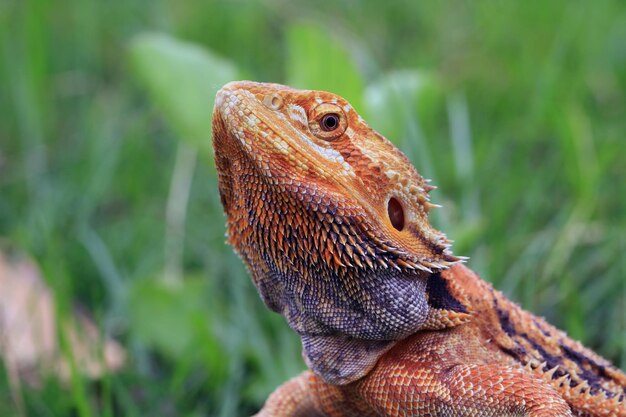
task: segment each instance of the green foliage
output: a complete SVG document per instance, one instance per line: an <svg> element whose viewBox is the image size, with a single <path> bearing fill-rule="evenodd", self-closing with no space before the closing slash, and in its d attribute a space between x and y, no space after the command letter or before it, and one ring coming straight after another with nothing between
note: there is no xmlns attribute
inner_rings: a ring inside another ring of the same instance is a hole
<svg viewBox="0 0 626 417"><path fill-rule="evenodd" d="M170 358L187 357L192 360L200 360L205 351L195 348L202 345L212 355L210 368L222 373L225 364L222 358L226 355L219 343L215 340L212 330L211 310L206 302L207 296L207 281L205 277L188 278L182 284L171 283L160 280L138 280L129 290L129 332L141 342L154 347L157 351Z"/></svg>
<svg viewBox="0 0 626 417"><path fill-rule="evenodd" d="M369 84L364 93L365 115L370 125L381 132L385 132L386 136L397 145L408 138L414 137L417 129L426 129L426 134L432 132L434 128L423 124L435 121L437 114L441 112L445 105L445 93L436 75L416 70L396 70L385 74L375 81Z"/></svg>
<svg viewBox="0 0 626 417"><path fill-rule="evenodd" d="M286 74L287 84L297 88L328 91L341 95L348 100L358 112L361 108L361 97L364 85L361 75L356 66L353 58L348 52L348 45L337 36L333 37L321 25L301 24L288 27L286 31L287 47Z"/></svg>
<svg viewBox="0 0 626 417"><path fill-rule="evenodd" d="M297 336L263 306L240 261L224 243L224 225L209 148L213 93L224 83L238 77L336 92L344 95L367 120L406 152L420 172L440 187L432 198L445 207L432 213L435 224L455 240L454 253L471 256L470 266L527 308L537 312L624 367L626 363L626 256L626 165L623 158L626 127L626 9L620 0L529 2L382 2L232 1L145 1L50 0L27 3L11 0L0 5L0 234L37 258L61 306L82 305L127 348L130 359L124 371L93 383L76 376L68 387L51 378L39 388L22 387L26 415L225 416L253 414L271 390L303 368ZM14 394L0 366L0 415L15 415ZM165 280L172 247L179 251L180 280ZM168 206L174 200L185 208L181 227L172 227ZM184 147L204 149L195 165L184 167ZM186 168L191 174L187 192L178 194L177 175Z"/></svg>
<svg viewBox="0 0 626 417"><path fill-rule="evenodd" d="M152 99L159 105L163 115L167 117L181 139L190 141L194 145L210 148L211 142L210 120L213 108L213 99L218 89L227 82L237 79L237 72L232 64L225 60L217 57L206 50L196 45L182 42L165 35L152 33L139 35L131 41L130 54L138 76L151 94Z"/></svg>

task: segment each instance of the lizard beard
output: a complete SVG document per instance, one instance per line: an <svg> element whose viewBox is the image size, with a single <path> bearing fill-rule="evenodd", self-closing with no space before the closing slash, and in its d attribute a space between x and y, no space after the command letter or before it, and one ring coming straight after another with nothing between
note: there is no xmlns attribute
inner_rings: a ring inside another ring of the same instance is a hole
<svg viewBox="0 0 626 417"><path fill-rule="evenodd" d="M421 329L428 318L429 308L426 293L427 279L414 271L411 273L394 269L370 270L366 268L340 267L333 268L313 252L297 246L293 250L285 251L264 228L249 232L249 236L256 236L249 244L241 247L240 252L250 271L261 296L268 307L284 316L290 326L302 337L303 355L308 367L327 382L340 385L352 382L366 375L375 365L379 358L399 340ZM289 242L302 242L301 237L285 234L282 239ZM257 243L268 239L273 244ZM261 248L275 248L265 251Z"/></svg>
<svg viewBox="0 0 626 417"><path fill-rule="evenodd" d="M247 188L222 194L222 199L228 216L229 240L243 259L264 302L271 309L283 315L291 326L302 338L304 358L310 368L328 382L336 384L346 384L364 376L376 363L379 357L401 339L419 330L428 319L429 309L426 293L427 277L423 272L399 270L375 261L385 250L378 248L360 248L372 257L371 266L342 265L330 254L345 251L349 240L357 241L361 232L359 222L351 218L341 218L341 228L337 228L338 220L328 223L333 209L329 207L322 213L313 212L289 193L279 193L266 185L264 180L257 176L248 176L241 180L220 184L220 190L239 184L245 184ZM336 231L349 230L352 235L350 239L340 236ZM361 242L370 241L367 237L361 236Z"/></svg>
<svg viewBox="0 0 626 417"><path fill-rule="evenodd" d="M428 318L429 310L426 292L427 276L426 272L392 268L393 253L387 248L379 246L367 231L372 229L362 216L348 213L329 199L309 200L310 195L301 193L296 189L269 184L268 180L225 134L220 134L221 124L216 123L216 146L234 148L227 152L230 158L215 157L218 167L220 196L227 216L229 241L243 259L263 300L269 308L283 315L291 326L302 338L305 359L310 368L327 381L338 384L348 383L361 377L374 366L378 358L397 341L421 329Z"/></svg>
<svg viewBox="0 0 626 417"><path fill-rule="evenodd" d="M232 170L233 174L246 177L224 183L227 178L221 178L220 190L232 187L241 188L222 197L228 217L229 241L243 258L264 301L269 308L284 315L290 326L300 334L325 336L339 334L366 340L398 340L416 332L427 319L426 274L420 271L396 269L380 261L386 256L393 256L385 249L373 246L373 240L366 235L367 225L357 217L339 217L331 202L323 209L313 210L300 200L297 193L277 189L276 185L269 186L263 176L248 174L256 172L251 166L245 167L246 160L238 160L230 163L243 165ZM372 259L369 264L347 265L350 260L345 254L358 252L355 246Z"/></svg>

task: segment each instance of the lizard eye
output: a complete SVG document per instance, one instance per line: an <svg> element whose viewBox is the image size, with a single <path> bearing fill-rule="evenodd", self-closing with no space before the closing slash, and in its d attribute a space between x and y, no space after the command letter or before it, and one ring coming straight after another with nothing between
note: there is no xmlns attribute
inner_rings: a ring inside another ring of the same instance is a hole
<svg viewBox="0 0 626 417"><path fill-rule="evenodd" d="M334 113L329 113L331 114L327 114L322 117L320 125L322 129L323 130L328 132L337 129L339 126L339 115Z"/></svg>
<svg viewBox="0 0 626 417"><path fill-rule="evenodd" d="M319 138L327 141L331 141L341 136L345 131L347 127L347 119L342 109L338 105L330 103L322 103L313 109L309 115L309 128L312 133Z"/></svg>

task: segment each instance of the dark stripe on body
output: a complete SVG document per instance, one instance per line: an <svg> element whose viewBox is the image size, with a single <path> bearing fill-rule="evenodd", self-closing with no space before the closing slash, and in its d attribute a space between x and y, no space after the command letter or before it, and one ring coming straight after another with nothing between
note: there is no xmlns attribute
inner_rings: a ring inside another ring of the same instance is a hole
<svg viewBox="0 0 626 417"><path fill-rule="evenodd" d="M441 310L458 312L461 313L467 313L468 311L464 305L452 295L448 287L448 282L442 278L440 273L430 274L428 279L426 291L428 295L428 303L432 308Z"/></svg>
<svg viewBox="0 0 626 417"><path fill-rule="evenodd" d="M558 342L560 353L551 355L544 347L542 341L538 341L532 338L525 332L518 332L508 310L500 306L496 294L492 293L493 303L502 331L509 336L516 346L512 348L499 346L502 352L524 365L530 362L530 358L536 355L538 360L546 364L542 371L546 372L558 366L552 377L553 381L566 375L570 376L570 387L576 387L580 382L573 379L562 359L566 358L576 365L575 372L579 379L585 381L589 384L589 394L594 395L601 393L611 399L617 395L603 387L601 382L613 380L608 374L605 367L583 353L578 351L559 340ZM555 335L535 320L533 320L533 325L547 338L555 338ZM530 353L523 347L522 342L527 342L536 353ZM619 398L624 399L624 393Z"/></svg>

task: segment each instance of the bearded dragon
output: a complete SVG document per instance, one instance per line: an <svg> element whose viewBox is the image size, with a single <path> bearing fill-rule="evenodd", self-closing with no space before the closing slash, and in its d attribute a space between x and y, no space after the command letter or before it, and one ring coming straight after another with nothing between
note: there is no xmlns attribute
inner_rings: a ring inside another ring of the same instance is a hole
<svg viewBox="0 0 626 417"><path fill-rule="evenodd" d="M266 306L282 315L301 338L304 358L309 369L275 390L257 416L389 416L439 416L626 417L626 375L599 356L543 320L520 308L466 267L463 258L453 255L447 238L429 224L428 213L434 206L428 194L434 187L415 170L408 158L384 137L369 127L345 99L327 92L300 90L280 85L242 81L227 84L217 93L212 121L214 150L221 200L227 217L228 241L244 261Z"/></svg>

